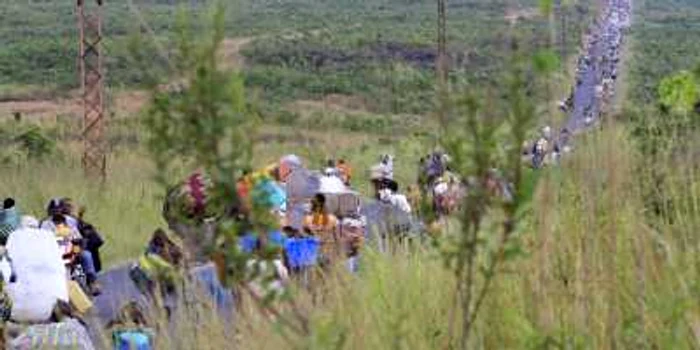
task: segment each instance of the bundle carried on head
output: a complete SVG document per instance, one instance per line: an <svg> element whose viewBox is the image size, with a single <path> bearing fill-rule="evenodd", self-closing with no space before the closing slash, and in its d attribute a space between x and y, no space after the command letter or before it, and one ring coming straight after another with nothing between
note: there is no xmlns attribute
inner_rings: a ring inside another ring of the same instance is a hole
<svg viewBox="0 0 700 350"><path fill-rule="evenodd" d="M303 166L302 159L295 155L291 154L285 156L280 159L279 166L279 180L282 182L286 182L289 175L295 170Z"/></svg>
<svg viewBox="0 0 700 350"><path fill-rule="evenodd" d="M211 182L207 176L202 172L198 171L189 176L179 185L171 189L167 196L163 210L163 214L168 222L175 221L188 221L186 220L200 221L209 216L213 215L208 207L208 200L209 194L212 188Z"/></svg>

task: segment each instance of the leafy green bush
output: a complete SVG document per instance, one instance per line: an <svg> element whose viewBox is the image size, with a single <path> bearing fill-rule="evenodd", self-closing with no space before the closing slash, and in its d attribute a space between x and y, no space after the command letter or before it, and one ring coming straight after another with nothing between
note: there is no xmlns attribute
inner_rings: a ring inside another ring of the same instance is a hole
<svg viewBox="0 0 700 350"><path fill-rule="evenodd" d="M28 158L43 158L57 151L55 142L49 139L39 127L32 126L15 137L14 141L26 152Z"/></svg>
<svg viewBox="0 0 700 350"><path fill-rule="evenodd" d="M56 143L50 135L52 131L43 129L35 125L29 125L13 123L0 124L0 166L14 166L31 161L42 161L60 154L57 148Z"/></svg>

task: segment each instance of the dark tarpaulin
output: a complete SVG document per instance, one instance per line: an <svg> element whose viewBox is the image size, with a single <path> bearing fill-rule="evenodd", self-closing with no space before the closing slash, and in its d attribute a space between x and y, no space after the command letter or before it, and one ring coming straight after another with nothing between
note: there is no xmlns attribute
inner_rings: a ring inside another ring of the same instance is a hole
<svg viewBox="0 0 700 350"><path fill-rule="evenodd" d="M98 281L102 287L102 294L94 298L94 307L92 311L93 316L100 322L96 322L103 326L116 318L121 308L130 301L135 301L146 308L150 305L146 299L140 292L129 276L130 265L123 265L106 271L99 275ZM233 320L234 303L231 291L223 287L219 282L216 274L216 270L213 264L207 264L191 269L191 275L200 287L199 291L215 305L219 314L227 320Z"/></svg>
<svg viewBox="0 0 700 350"><path fill-rule="evenodd" d="M394 206L389 204L374 200L369 200L364 202L360 213L366 218L366 235L369 240L373 240L383 238L414 236L419 235L422 230L422 224L410 214L405 212Z"/></svg>

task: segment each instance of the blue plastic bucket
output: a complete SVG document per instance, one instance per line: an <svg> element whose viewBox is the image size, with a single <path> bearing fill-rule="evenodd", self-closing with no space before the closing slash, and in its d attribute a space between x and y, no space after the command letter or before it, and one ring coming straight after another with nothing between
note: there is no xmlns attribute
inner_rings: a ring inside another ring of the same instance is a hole
<svg viewBox="0 0 700 350"><path fill-rule="evenodd" d="M297 268L307 267L316 265L318 261L320 242L318 238L312 237L307 238L291 238L287 240L286 247L285 249L290 267Z"/></svg>
<svg viewBox="0 0 700 350"><path fill-rule="evenodd" d="M248 253L252 253L255 249L257 245L258 239L257 235L253 233L249 233L239 238L240 249L244 252ZM269 244L274 245L281 247L285 247L286 242L287 238L281 231L276 230L268 233L268 240Z"/></svg>
<svg viewBox="0 0 700 350"><path fill-rule="evenodd" d="M151 341L151 336L143 332L136 330L131 331L125 331L119 332L114 335L114 350L152 350Z"/></svg>

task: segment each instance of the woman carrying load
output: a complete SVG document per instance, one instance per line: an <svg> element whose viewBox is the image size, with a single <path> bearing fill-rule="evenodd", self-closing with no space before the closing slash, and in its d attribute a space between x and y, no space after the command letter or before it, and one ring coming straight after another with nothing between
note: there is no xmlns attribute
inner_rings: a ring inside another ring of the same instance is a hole
<svg viewBox="0 0 700 350"><path fill-rule="evenodd" d="M338 219L332 214L327 212L325 205L326 200L324 195L319 193L312 199L311 206L311 212L303 219L303 226L306 233L314 236L320 239L321 243L320 251L322 264L327 264L331 262L335 259L339 252L338 246L337 233Z"/></svg>

